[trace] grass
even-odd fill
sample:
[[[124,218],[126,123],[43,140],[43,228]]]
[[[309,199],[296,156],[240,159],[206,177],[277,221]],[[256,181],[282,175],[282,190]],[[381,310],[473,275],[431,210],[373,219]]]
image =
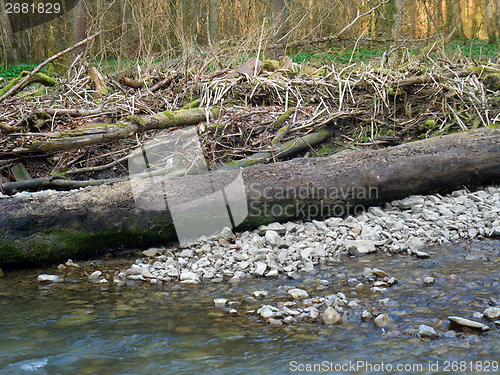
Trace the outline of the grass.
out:
[[[0,77],[7,78],[11,78],[19,76],[23,71],[27,71],[31,72],[32,70],[38,66],[38,64],[32,64],[22,63],[24,64],[14,65],[9,65],[5,68],[2,66],[0,66]],[[44,67],[41,71],[42,73],[46,73],[48,67]]]
[[[317,64],[323,64],[335,62],[340,64],[350,62],[352,57],[352,62],[361,63],[366,63],[376,58],[381,58],[387,48],[377,48],[357,47],[353,54],[352,49],[333,49],[329,52],[309,52],[307,53],[301,52],[291,55],[293,62],[300,64],[304,63]],[[464,43],[455,41],[447,45],[444,49],[447,54],[451,56],[464,54],[467,57],[479,62],[497,61],[499,49],[486,41],[474,39]],[[420,52],[422,48],[410,48],[410,54],[414,55]],[[441,57],[434,53],[429,57]]]

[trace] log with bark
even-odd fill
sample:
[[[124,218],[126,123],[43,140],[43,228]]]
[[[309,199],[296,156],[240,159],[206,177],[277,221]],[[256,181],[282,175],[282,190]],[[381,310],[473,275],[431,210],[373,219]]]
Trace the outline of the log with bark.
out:
[[[84,146],[97,144],[129,137],[136,133],[147,130],[156,129],[164,129],[173,127],[194,125],[207,119],[207,117],[216,117],[220,111],[217,107],[210,110],[205,110],[197,108],[183,110],[173,111],[165,111],[157,114],[140,116],[136,115],[130,115],[113,124],[101,124],[88,128],[67,131],[59,133],[55,135],[51,135],[51,139],[42,141],[38,140],[12,150],[13,153],[23,154],[27,153],[55,151],[76,149]],[[39,136],[43,136],[42,132]]]
[[[176,238],[176,229],[208,226],[212,223],[225,221],[238,225],[237,230],[254,228],[265,223],[298,219],[308,220],[325,216],[337,216],[355,213],[362,208],[414,194],[425,194],[449,191],[467,185],[482,184],[500,180],[500,128],[485,128],[476,130],[409,143],[381,150],[347,150],[328,157],[313,159],[299,159],[268,165],[256,165],[237,171],[218,172],[210,174],[158,179],[158,177],[135,181],[135,189],[129,181],[91,188],[72,193],[65,193],[37,198],[9,198],[0,200],[0,266],[13,265],[34,265],[84,257],[101,250],[120,246],[139,247]],[[218,194],[223,187],[225,207],[216,211]],[[249,212],[240,224],[241,208],[236,203],[243,201]],[[238,198],[238,185],[228,183],[239,178],[244,187]]]

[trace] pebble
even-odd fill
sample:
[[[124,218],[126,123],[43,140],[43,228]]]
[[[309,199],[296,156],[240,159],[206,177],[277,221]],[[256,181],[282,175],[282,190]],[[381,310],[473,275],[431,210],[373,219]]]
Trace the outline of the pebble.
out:
[[[438,335],[433,327],[431,327],[423,324],[419,326],[418,333],[420,337],[429,337],[434,338],[438,336]]]
[[[379,314],[374,320],[375,325],[380,328],[385,328],[389,326],[393,323],[393,319],[387,314],[381,313],[383,314]]]
[[[64,279],[56,275],[43,274],[39,274],[41,275],[38,275],[37,280],[39,282],[63,282],[64,280]]]
[[[334,308],[330,307],[326,308],[322,315],[322,319],[323,323],[328,324],[335,324],[342,323],[342,318],[340,314]]]
[[[227,300],[228,299],[221,298],[217,298],[213,300],[216,308],[224,308],[226,306]]]
[[[424,284],[429,285],[433,285],[435,283],[435,279],[432,277],[428,276],[423,279]]]
[[[500,308],[496,307],[488,307],[484,312],[484,317],[485,315],[488,319],[493,320],[500,318]]]
[[[475,329],[479,329],[483,331],[488,331],[489,327],[479,322],[474,321],[467,319],[455,316],[449,316],[448,319],[449,320],[455,324]]]
[[[100,278],[102,274],[102,272],[100,271],[94,271],[93,273],[88,276],[89,280],[94,281],[98,281]]]
[[[308,292],[302,289],[297,288],[293,288],[288,290],[288,294],[295,300],[302,300],[308,298],[309,296]]]

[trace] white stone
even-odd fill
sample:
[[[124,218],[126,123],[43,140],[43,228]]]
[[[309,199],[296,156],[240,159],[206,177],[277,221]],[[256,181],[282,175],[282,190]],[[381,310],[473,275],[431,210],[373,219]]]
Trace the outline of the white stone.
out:
[[[158,253],[158,249],[156,248],[151,248],[142,252],[144,256],[149,257],[153,257],[157,255]]]
[[[198,282],[199,281],[199,277],[198,274],[195,273],[190,271],[185,271],[185,270],[181,272],[180,279],[182,281],[189,280]]]
[[[37,279],[39,283],[40,282],[61,282],[65,280],[56,275],[42,274],[40,274]]]
[[[297,288],[293,288],[288,290],[288,294],[295,300],[302,300],[309,297],[309,294],[305,290]]]
[[[142,273],[142,267],[136,264],[133,264],[128,270],[127,268],[126,275],[141,275]]]
[[[500,308],[496,307],[489,307],[484,311],[484,315],[489,319],[496,319],[500,318]]]
[[[369,240],[345,240],[344,244],[349,254],[354,255],[371,253],[376,251],[374,242]]]
[[[262,318],[266,320],[267,319],[272,317],[275,315],[270,306],[268,305],[264,305],[259,309],[257,310],[257,314]]]
[[[225,307],[226,303],[227,303],[227,299],[222,298],[218,298],[214,299],[215,308],[221,308]]]
[[[89,280],[98,280],[102,274],[102,272],[100,271],[94,271],[93,273],[89,275]]]
[[[277,277],[278,275],[278,271],[277,269],[273,269],[271,270],[264,276],[269,277]]]
[[[255,273],[256,274],[261,276],[264,275],[265,272],[267,268],[267,264],[263,262],[256,262],[255,265],[256,266]]]
[[[328,324],[335,324],[342,323],[342,318],[340,314],[333,308],[331,307],[327,307],[323,313],[322,315],[322,319],[323,323]]]

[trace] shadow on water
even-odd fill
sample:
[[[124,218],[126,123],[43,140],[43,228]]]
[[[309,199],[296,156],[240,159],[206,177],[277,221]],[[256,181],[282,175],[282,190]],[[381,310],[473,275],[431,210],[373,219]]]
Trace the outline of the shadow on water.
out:
[[[486,240],[471,243],[430,247],[424,250],[432,256],[427,259],[399,256],[374,255],[358,258],[346,258],[337,264],[324,266],[299,280],[277,279],[246,279],[236,286],[225,283],[209,283],[195,287],[182,287],[174,284],[152,285],[132,282],[122,286],[89,283],[83,273],[86,263],[63,283],[39,284],[35,280],[39,273],[57,273],[57,269],[11,271],[0,282],[0,374],[182,374],[205,373],[228,374],[280,374],[316,372],[342,374],[420,373],[426,374],[453,373],[451,365],[466,365],[466,373],[482,373],[489,362],[490,373],[494,373],[494,361],[500,361],[499,331],[494,322],[472,315],[500,302],[500,240]],[[346,308],[343,324],[300,323],[278,326],[263,323],[247,312],[260,306],[290,300],[283,286],[296,286],[307,290],[312,297],[341,292],[360,306],[356,309]],[[362,275],[365,267],[380,268],[399,281],[383,293],[373,293]],[[466,328],[445,338],[450,328],[447,318],[450,314],[483,322],[491,328],[485,334]],[[373,313],[388,313],[395,322],[390,328],[380,329],[371,321],[363,321],[360,314],[365,309]],[[232,316],[214,306],[213,298],[226,298],[234,303],[240,315]],[[419,338],[416,333],[421,323],[434,327],[441,336],[435,339]],[[131,260],[115,259],[100,264],[101,269],[108,268],[111,273]],[[266,290],[270,294],[263,300],[248,302],[245,298],[257,290]],[[434,277],[434,285],[425,285],[424,277]],[[364,284],[352,282],[356,278]]]

